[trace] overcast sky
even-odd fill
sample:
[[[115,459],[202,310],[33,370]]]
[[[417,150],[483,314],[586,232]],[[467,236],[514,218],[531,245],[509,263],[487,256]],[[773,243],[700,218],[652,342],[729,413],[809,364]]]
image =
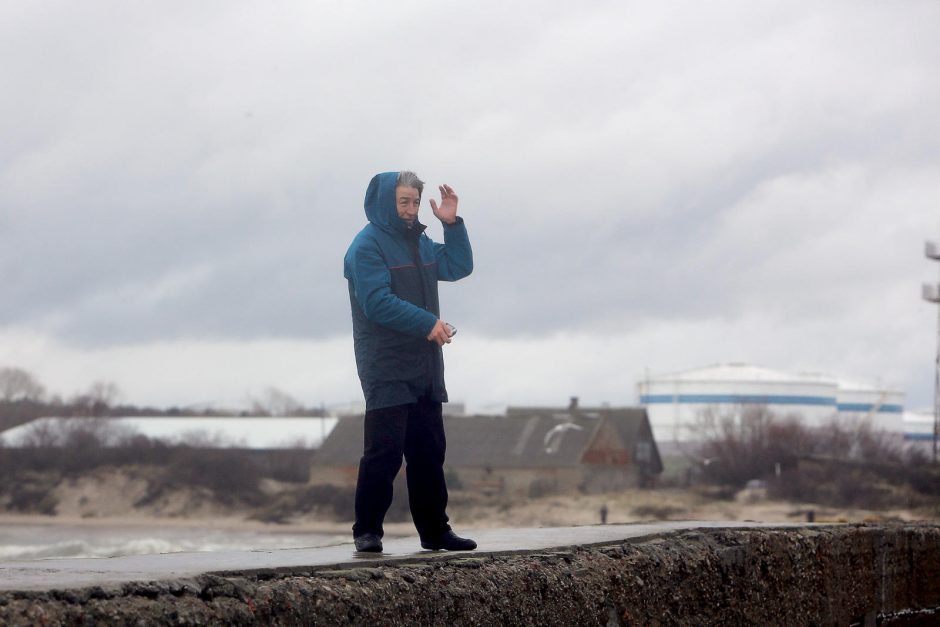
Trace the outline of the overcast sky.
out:
[[[433,191],[444,181],[456,188],[474,248],[476,271],[464,281],[442,287],[442,316],[461,330],[446,352],[450,396],[475,408],[510,403],[635,402],[635,381],[644,376],[726,361],[744,361],[780,369],[823,371],[890,384],[906,392],[908,408],[931,405],[938,311],[920,300],[920,283],[937,280],[940,267],[923,256],[923,241],[940,238],[940,6],[933,0],[889,2],[475,2],[87,2],[7,0],[0,7],[0,277],[0,366],[26,367],[52,390],[69,396],[98,379],[115,381],[129,403],[237,405],[273,385],[308,403],[337,404],[359,399],[342,256],[365,219],[361,205],[368,180],[378,171],[414,169]],[[425,195],[421,213],[432,237],[441,238]]]

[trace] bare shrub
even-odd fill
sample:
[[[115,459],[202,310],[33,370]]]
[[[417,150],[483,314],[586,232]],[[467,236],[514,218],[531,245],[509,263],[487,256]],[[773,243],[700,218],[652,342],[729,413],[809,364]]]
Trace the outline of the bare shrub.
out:
[[[812,436],[795,416],[777,417],[764,406],[744,406],[739,412],[723,413],[710,409],[703,413],[694,431],[701,442],[697,449],[697,455],[701,462],[703,476],[709,481],[721,484],[742,486],[751,479],[764,477],[780,468],[793,466],[798,456],[812,447]]]
[[[447,488],[452,491],[461,490],[465,487],[464,486],[459,474],[455,469],[448,467],[444,467],[444,477]]]
[[[721,414],[713,410],[702,415],[696,428],[702,442],[696,451],[699,461],[698,472],[707,482],[734,490],[739,489],[752,479],[765,479],[769,496],[839,506],[858,506],[872,509],[928,506],[940,496],[940,470],[925,464],[923,459],[905,452],[899,440],[873,428],[870,422],[834,419],[822,427],[808,428],[795,416],[778,417],[764,407],[745,407],[736,412]]]
[[[211,492],[211,498],[222,504],[258,506],[266,500],[260,489],[261,478],[268,476],[284,481],[303,483],[309,480],[311,451],[300,447],[281,451],[257,451],[221,447],[217,438],[196,432],[190,434],[190,444],[170,445],[120,426],[105,418],[60,418],[37,421],[27,435],[14,446],[0,446],[0,495],[11,508],[26,511],[54,510],[55,503],[42,505],[43,488],[25,486],[22,478],[29,473],[44,474],[52,486],[65,477],[80,475],[101,467],[147,467],[148,491],[135,505],[142,506],[155,502],[170,491],[186,488],[202,488]],[[342,500],[344,511],[352,512],[352,497]],[[394,519],[399,508],[390,513],[390,520]]]
[[[934,466],[911,464],[905,468],[905,475],[907,480],[913,489],[922,494],[934,497],[940,497],[940,468]]]
[[[284,523],[292,516],[312,513],[332,518],[338,521],[352,521],[354,517],[355,496],[356,488],[352,486],[338,486],[330,484],[316,484],[283,492],[273,497],[269,503],[260,508],[250,518],[267,522]],[[403,473],[400,473],[394,483],[393,500],[384,519],[389,522],[407,522],[411,519],[407,488]]]
[[[305,449],[292,449],[287,451],[279,451],[277,455],[272,457],[266,468],[265,475],[275,480],[293,483],[307,483],[310,479],[312,459],[312,451]]]
[[[7,507],[10,510],[22,513],[37,513],[45,515],[55,515],[58,501],[53,492],[57,482],[57,478],[39,473],[23,473],[9,488]]]
[[[686,510],[682,508],[669,505],[641,505],[633,508],[632,512],[634,516],[644,519],[661,520],[666,520],[676,516],[685,514]]]
[[[106,420],[74,418],[51,418],[35,422],[15,449],[8,449],[11,455],[19,458],[19,468],[38,471],[55,471],[71,475],[83,473],[100,466],[119,464],[122,459],[142,463],[146,461],[140,457],[140,449],[152,448],[153,444],[146,438]],[[135,450],[128,452],[127,447],[132,444]],[[14,451],[22,451],[18,456]]]
[[[906,458],[901,444],[892,440],[885,432],[875,429],[869,420],[855,421],[836,417],[821,427],[813,429],[803,429],[814,436],[804,454],[824,455],[842,459],[856,459],[882,463],[902,463]]]
[[[20,398],[16,400],[4,400],[0,399],[0,430],[4,430],[12,428],[19,425],[27,423],[44,415],[48,415],[57,411],[60,407],[41,401],[33,399]]]
[[[288,517],[313,512],[326,514],[340,520],[352,520],[354,511],[355,487],[344,487],[328,484],[317,484],[282,493],[276,497],[267,505],[251,516],[252,519],[281,524],[287,522]]]
[[[15,509],[30,506],[32,511],[39,511],[40,490],[20,487],[24,473],[44,473],[54,484],[63,477],[80,475],[99,467],[148,465],[157,469],[150,482],[148,493],[141,501],[140,506],[154,501],[169,490],[187,487],[208,488],[217,501],[226,504],[241,502],[252,504],[257,502],[260,494],[259,483],[263,472],[249,450],[198,448],[187,446],[170,446],[114,424],[106,419],[65,418],[39,421],[16,448],[4,447],[0,456],[0,467],[5,471],[0,479],[0,492],[9,495],[9,507]]]
[[[26,427],[27,431],[20,444],[23,448],[46,449],[60,445],[63,439],[64,419],[43,419],[32,424]]]
[[[940,472],[930,468],[888,463],[881,463],[831,457],[808,456],[800,459],[799,466],[781,474],[768,482],[769,492],[774,497],[807,502],[823,503],[833,506],[850,506],[878,509],[897,507],[927,507],[938,502],[937,498],[940,494]]]
[[[246,503],[251,504],[259,502],[261,473],[256,462],[247,452],[235,449],[203,449],[186,446],[169,448],[169,459],[161,474],[152,481],[145,496],[136,505],[140,506],[150,504],[170,490],[185,487],[201,487],[209,489],[220,503],[227,504]]]
[[[221,432],[215,431],[208,431],[204,429],[191,429],[184,432],[179,436],[178,440],[174,440],[175,445],[188,447],[194,449],[219,449],[224,448],[233,444],[232,439],[227,439]]]
[[[531,481],[528,488],[528,498],[539,498],[558,492],[555,481],[545,478],[538,478]]]

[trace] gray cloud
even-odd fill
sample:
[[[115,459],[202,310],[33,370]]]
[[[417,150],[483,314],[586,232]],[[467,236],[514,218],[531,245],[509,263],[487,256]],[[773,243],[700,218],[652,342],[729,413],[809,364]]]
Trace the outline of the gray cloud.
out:
[[[651,321],[726,320],[766,311],[784,312],[797,323],[853,315],[853,308],[905,283],[915,292],[885,312],[881,327],[917,306],[916,283],[932,275],[916,252],[937,227],[940,85],[936,80],[940,47],[934,32],[940,13],[935,3],[742,3],[648,5],[486,2],[469,7],[400,3],[363,9],[348,3],[298,3],[268,7],[242,2],[142,6],[107,3],[45,4],[14,2],[0,8],[4,136],[0,152],[0,271],[5,279],[0,326],[33,328],[70,342],[98,346],[183,338],[331,337],[349,332],[348,303],[340,266],[344,249],[364,219],[360,208],[366,183],[375,171],[413,167],[431,184],[447,181],[457,187],[476,251],[477,271],[457,288],[444,287],[445,314],[463,327],[497,338],[644,326]]]

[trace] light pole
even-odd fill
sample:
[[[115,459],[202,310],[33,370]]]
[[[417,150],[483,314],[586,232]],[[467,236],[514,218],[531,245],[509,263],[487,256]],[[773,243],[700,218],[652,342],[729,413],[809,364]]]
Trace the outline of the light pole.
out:
[[[938,308],[938,336],[937,353],[935,359],[934,413],[933,438],[933,461],[936,465],[938,459],[938,436],[940,436],[940,308]],[[922,292],[924,300],[940,305],[940,283],[935,284],[924,284]],[[925,253],[926,257],[935,261],[940,261],[940,249],[935,242],[928,241],[925,245]]]

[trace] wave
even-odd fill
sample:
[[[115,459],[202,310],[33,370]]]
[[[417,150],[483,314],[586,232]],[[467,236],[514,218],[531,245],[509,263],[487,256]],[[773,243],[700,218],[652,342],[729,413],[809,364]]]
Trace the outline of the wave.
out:
[[[220,534],[216,532],[204,535],[195,533],[188,537],[165,538],[147,535],[138,537],[129,534],[125,537],[114,538],[123,534],[113,534],[109,537],[67,539],[43,543],[41,538],[34,538],[39,541],[31,544],[22,543],[0,543],[0,561],[19,561],[58,558],[102,558],[137,555],[184,552],[197,552],[239,550],[263,550],[320,547],[349,542],[349,537],[323,534],[265,534],[230,532]]]
[[[157,538],[141,538],[115,544],[99,544],[83,540],[74,540],[58,542],[46,545],[8,545],[0,546],[0,561],[27,560],[55,558],[76,558],[115,557],[128,555],[164,553],[192,550],[184,545]]]

